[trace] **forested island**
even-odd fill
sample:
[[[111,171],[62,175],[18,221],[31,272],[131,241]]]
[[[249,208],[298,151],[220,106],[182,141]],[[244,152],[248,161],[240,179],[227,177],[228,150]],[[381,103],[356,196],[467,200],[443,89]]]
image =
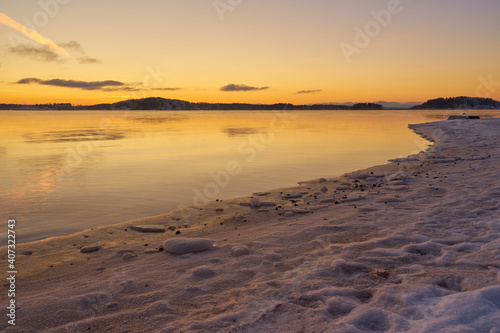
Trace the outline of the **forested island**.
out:
[[[468,97],[463,96],[461,97],[432,99],[420,105],[417,105],[411,108],[412,109],[428,110],[453,109],[500,109],[500,102],[490,98]]]

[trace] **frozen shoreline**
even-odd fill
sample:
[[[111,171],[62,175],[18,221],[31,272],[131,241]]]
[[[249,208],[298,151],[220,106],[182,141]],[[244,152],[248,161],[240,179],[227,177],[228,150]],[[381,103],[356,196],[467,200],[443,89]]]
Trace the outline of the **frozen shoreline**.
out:
[[[432,332],[441,331],[500,332],[500,202],[500,172],[498,168],[500,156],[500,119],[444,121],[410,126],[419,134],[436,142],[428,151],[389,164],[351,173],[339,179],[309,181],[293,189],[275,190],[258,199],[278,205],[249,208],[250,198],[242,198],[210,203],[196,208],[85,231],[71,235],[18,245],[17,326],[8,328],[8,332],[37,332],[47,328],[57,332],[103,331],[188,332],[192,331],[355,332],[371,331],[392,332]],[[216,241],[216,246],[208,251],[178,255],[158,251],[163,241],[173,237],[208,238]],[[181,226],[187,215],[193,227],[180,229],[180,236],[169,230],[164,233],[147,233],[131,230],[132,225]],[[90,253],[79,253],[82,246],[102,245],[102,250]],[[0,329],[7,328],[7,323],[2,321]],[[2,260],[6,261],[6,251],[2,251]]]

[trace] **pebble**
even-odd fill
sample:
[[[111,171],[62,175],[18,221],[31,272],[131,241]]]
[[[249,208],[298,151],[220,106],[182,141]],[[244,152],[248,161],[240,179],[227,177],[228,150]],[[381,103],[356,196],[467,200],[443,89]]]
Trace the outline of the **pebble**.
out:
[[[408,184],[405,181],[401,180],[395,180],[397,181],[392,181],[387,184],[390,186],[403,186]]]
[[[197,252],[207,250],[213,247],[215,241],[210,239],[194,238],[173,238],[165,241],[163,244],[165,251],[176,254],[184,254]]]
[[[320,201],[321,204],[334,203],[338,200],[335,199],[333,198],[331,199],[325,199]]]
[[[261,202],[259,198],[251,198],[250,202],[251,206],[255,208],[259,208],[261,206]]]
[[[386,177],[386,181],[389,182],[396,180],[403,180],[407,178],[406,174],[403,172],[401,171],[390,175]]]
[[[127,260],[137,257],[137,255],[132,253],[127,253],[123,254],[122,258],[125,260]]]
[[[307,209],[292,209],[291,212],[297,214],[306,214],[311,213],[311,211]]]
[[[329,189],[325,186],[321,187],[320,191],[323,192],[327,192],[328,190]]]
[[[86,246],[81,248],[80,251],[82,253],[88,253],[97,251],[103,248],[102,247],[101,245],[96,245],[94,246]]]
[[[248,247],[240,245],[241,246],[236,246],[231,249],[232,255],[237,257],[245,255],[248,255],[250,252]]]
[[[141,226],[132,226],[131,229],[137,231],[142,232],[161,233],[166,231],[165,227],[160,225],[143,225]]]
[[[302,194],[298,193],[289,193],[287,194],[282,197],[284,200],[293,199],[302,198]]]

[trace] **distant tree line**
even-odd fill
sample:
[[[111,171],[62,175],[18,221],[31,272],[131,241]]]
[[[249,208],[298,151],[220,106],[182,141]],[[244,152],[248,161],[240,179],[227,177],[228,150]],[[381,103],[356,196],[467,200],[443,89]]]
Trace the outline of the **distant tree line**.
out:
[[[37,104],[33,105],[15,104],[0,104],[0,110],[74,110],[77,108],[76,107],[69,103],[51,103],[47,104]]]
[[[9,104],[0,104],[0,110],[99,110],[382,110],[383,106],[379,104],[369,103],[359,103],[352,106],[329,104],[301,105],[295,105],[287,103],[267,104],[224,103],[195,103],[179,100],[154,97],[150,98],[128,100],[110,104],[100,104],[88,106],[74,106],[68,103],[54,104],[21,105]]]

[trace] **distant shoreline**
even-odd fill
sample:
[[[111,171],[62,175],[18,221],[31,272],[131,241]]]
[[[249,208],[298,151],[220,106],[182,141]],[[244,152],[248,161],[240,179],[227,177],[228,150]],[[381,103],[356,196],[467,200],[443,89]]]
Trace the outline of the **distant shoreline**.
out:
[[[92,110],[96,111],[101,110],[105,111],[120,110],[138,110],[189,111],[260,111],[286,110],[290,111],[297,110],[410,110],[439,110],[500,109],[500,102],[489,98],[469,97],[465,97],[441,98],[430,100],[422,104],[406,108],[383,107],[384,105],[377,103],[356,103],[352,105],[344,105],[328,103],[324,104],[302,105],[296,105],[288,103],[264,104],[230,103],[194,103],[182,100],[168,99],[157,97],[128,100],[110,104],[99,104],[86,106],[67,103],[37,104],[33,105],[21,104],[0,104],[0,110],[21,111],[79,111]]]
[[[351,105],[323,104],[305,105],[295,105],[287,103],[267,104],[226,103],[193,103],[185,101],[160,98],[147,98],[143,99],[128,100],[110,104],[99,104],[87,106],[73,105],[69,103],[25,105],[23,104],[0,104],[0,110],[23,111],[69,111],[102,110],[106,111],[117,110],[152,110],[165,111],[172,110],[195,111],[214,111],[218,110],[225,111],[244,111],[303,110],[383,110],[384,108],[381,104],[369,103],[358,103]]]

